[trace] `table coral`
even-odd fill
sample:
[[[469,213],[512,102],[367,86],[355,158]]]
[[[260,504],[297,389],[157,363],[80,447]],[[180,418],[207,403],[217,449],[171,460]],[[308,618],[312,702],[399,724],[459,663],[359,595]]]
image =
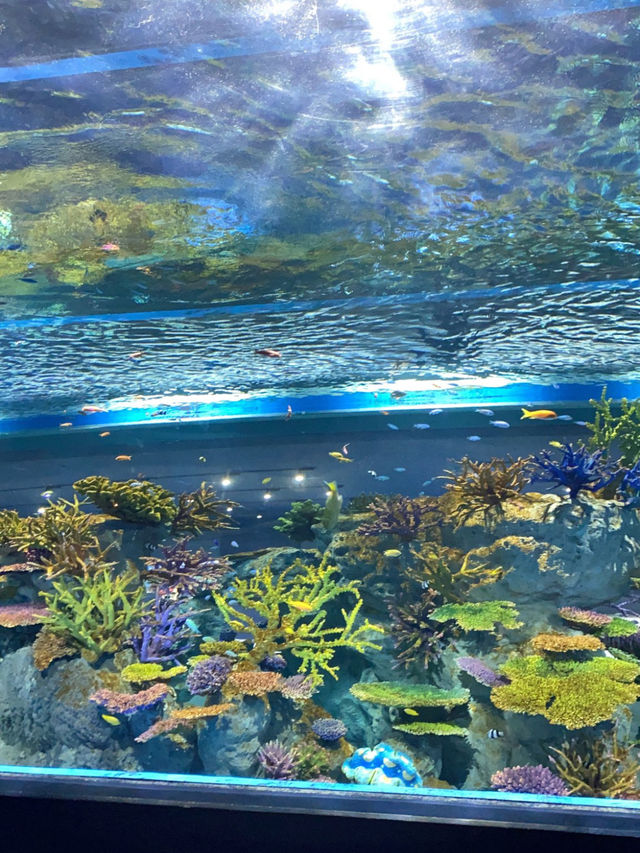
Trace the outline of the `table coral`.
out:
[[[235,671],[230,673],[224,685],[224,693],[228,696],[264,696],[269,693],[280,690],[283,680],[281,674],[277,672],[255,670],[257,671]]]
[[[509,629],[513,629],[521,627],[523,623],[517,620],[518,612],[515,608],[515,603],[510,601],[495,600],[491,601],[458,603],[449,603],[435,609],[431,615],[432,619],[437,622],[454,621],[463,631],[495,631],[497,624]]]
[[[494,671],[478,658],[466,656],[457,658],[456,662],[460,669],[472,677],[479,683],[485,686],[490,687],[507,684],[508,680]]]
[[[443,689],[428,685],[405,684],[398,682],[361,682],[354,684],[350,689],[350,693],[360,700],[393,707],[443,707],[449,709],[458,705],[466,704],[469,699],[469,691],[461,688]]]
[[[172,732],[181,727],[191,727],[199,723],[216,717],[227,712],[233,708],[233,704],[220,704],[205,706],[189,706],[175,711],[168,717],[157,721],[148,729],[135,738],[136,743],[144,743],[155,737]]]
[[[174,519],[177,511],[173,493],[152,482],[136,480],[115,481],[103,476],[90,476],[74,482],[73,487],[82,495],[88,498],[103,511],[126,521],[139,524],[168,524]]]
[[[36,602],[26,602],[28,603],[6,605],[0,606],[0,627],[10,628],[42,624],[49,612],[46,607]]]
[[[160,663],[147,663],[137,662],[129,665],[124,668],[121,673],[122,678],[131,683],[142,683],[156,681],[167,681],[186,672],[187,666],[177,665],[168,669],[164,669]]]
[[[154,706],[165,699],[170,693],[170,688],[165,684],[157,683],[146,689],[133,694],[117,692],[104,688],[89,696],[91,701],[105,709],[107,713],[129,715]]]
[[[416,735],[454,736],[467,737],[469,733],[468,729],[457,725],[443,722],[418,722],[394,725],[393,729],[407,734]]]
[[[531,639],[531,647],[537,652],[566,653],[585,650],[594,651],[599,650],[604,648],[603,643],[596,637],[592,635],[570,635],[554,632],[546,632],[537,635]]]

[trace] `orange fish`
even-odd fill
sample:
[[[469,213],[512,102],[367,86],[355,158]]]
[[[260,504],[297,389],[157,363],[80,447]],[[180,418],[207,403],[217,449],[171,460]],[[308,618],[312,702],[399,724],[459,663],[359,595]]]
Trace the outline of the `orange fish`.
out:
[[[254,353],[260,355],[272,358],[279,358],[283,355],[278,351],[267,348],[264,349],[258,349],[254,350]]]
[[[105,437],[110,435],[110,432],[108,431],[104,431],[99,434],[99,437]]]
[[[81,413],[84,414],[106,412],[105,409],[98,406],[92,405],[86,405],[81,408]]]
[[[129,455],[127,455],[122,454],[115,457],[115,461],[131,461],[132,457]]]
[[[73,424],[70,422],[65,422],[58,425],[62,428],[71,427]]]
[[[128,357],[131,359],[138,359],[143,357],[144,355],[144,351],[135,351],[137,352],[130,353]]]
[[[527,410],[526,408],[522,408],[523,413],[521,419],[553,419],[557,418],[557,414],[555,411],[543,409],[535,410]]]

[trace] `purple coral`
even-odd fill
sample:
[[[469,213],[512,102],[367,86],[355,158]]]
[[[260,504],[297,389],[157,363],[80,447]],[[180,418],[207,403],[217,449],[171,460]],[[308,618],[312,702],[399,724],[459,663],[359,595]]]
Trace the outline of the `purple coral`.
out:
[[[265,743],[259,750],[257,755],[258,761],[266,777],[268,778],[285,781],[295,778],[299,757],[296,749],[286,747],[283,743],[276,739]]]
[[[139,636],[133,637],[131,642],[140,662],[147,663],[178,662],[179,657],[189,651],[193,643],[194,634],[185,623],[193,613],[180,611],[183,600],[172,601],[163,596],[159,586],[156,590],[153,611],[141,620]]]
[[[557,796],[568,796],[570,792],[562,780],[547,768],[541,765],[524,765],[505,768],[493,774],[491,781],[491,787],[497,791],[513,793],[527,793]]]
[[[602,459],[605,450],[600,450],[590,453],[584,444],[580,444],[574,449],[571,443],[565,443],[562,452],[562,458],[558,461],[552,457],[550,451],[542,450],[539,456],[532,456],[532,462],[540,471],[533,476],[533,482],[537,481],[550,482],[568,488],[570,498],[573,502],[581,490],[586,490],[594,492],[604,488],[612,482],[623,470],[617,462],[607,462]]]
[[[415,540],[428,523],[438,524],[444,515],[435,501],[424,498],[420,499],[413,499],[398,495],[388,499],[377,498],[370,504],[369,509],[376,516],[373,521],[362,524],[357,530],[357,534],[378,536],[387,535],[396,535],[406,542]]]
[[[284,656],[277,652],[266,655],[264,659],[260,663],[260,668],[266,671],[281,672],[285,670],[287,666],[287,663]]]
[[[208,695],[216,692],[225,683],[232,668],[232,660],[220,655],[214,655],[206,660],[200,661],[195,665],[186,678],[186,686],[192,695]]]
[[[296,701],[307,701],[315,692],[316,688],[311,677],[302,674],[299,674],[283,679],[280,691],[284,697]]]
[[[347,731],[347,727],[341,720],[333,718],[321,718],[316,720],[312,723],[311,728],[315,735],[322,741],[329,742],[333,742],[337,741],[345,735]]]
[[[460,669],[472,677],[478,682],[488,687],[502,686],[508,684],[509,680],[497,673],[485,664],[480,659],[473,657],[460,657],[455,660]]]
[[[231,570],[231,565],[225,557],[215,557],[204,550],[190,551],[187,546],[190,539],[186,538],[179,541],[174,545],[162,548],[162,557],[144,557],[145,567],[144,572],[147,582],[159,587],[163,593],[171,592],[193,596],[202,590],[217,590],[221,585],[222,577]]]

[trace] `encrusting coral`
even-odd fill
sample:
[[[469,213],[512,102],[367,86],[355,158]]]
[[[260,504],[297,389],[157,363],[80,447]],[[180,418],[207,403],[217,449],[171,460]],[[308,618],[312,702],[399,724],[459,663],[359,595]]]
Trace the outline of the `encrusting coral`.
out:
[[[513,793],[526,793],[556,796],[566,796],[570,793],[568,788],[560,778],[547,768],[541,765],[520,765],[506,768],[493,774],[491,778],[491,787],[497,791]]]
[[[457,463],[461,468],[460,472],[446,471],[443,478],[451,481],[446,483],[448,517],[459,527],[476,514],[482,513],[485,525],[503,512],[503,504],[507,501],[527,498],[522,494],[530,479],[528,471],[529,460],[520,458],[514,461],[494,458],[487,462],[476,462],[465,456]]]
[[[495,631],[497,624],[508,629],[513,629],[521,627],[523,623],[518,621],[518,612],[515,608],[515,603],[510,601],[495,600],[491,601],[459,603],[449,603],[435,609],[431,615],[432,619],[437,622],[454,621],[458,627],[465,631]]]
[[[224,594],[214,592],[213,597],[224,619],[233,631],[247,633],[252,637],[252,646],[240,653],[240,668],[256,669],[267,655],[288,650],[301,661],[298,672],[308,673],[314,683],[322,683],[324,672],[337,678],[337,667],[331,663],[337,648],[349,648],[359,651],[380,648],[368,637],[372,631],[381,633],[382,629],[366,620],[360,625],[355,624],[362,604],[357,581],[339,582],[335,577],[340,571],[325,558],[317,565],[307,564],[299,559],[278,575],[274,574],[271,564],[264,565],[249,579],[236,578]],[[350,611],[342,610],[342,625],[327,628],[326,605],[345,593],[355,597],[355,603]]]

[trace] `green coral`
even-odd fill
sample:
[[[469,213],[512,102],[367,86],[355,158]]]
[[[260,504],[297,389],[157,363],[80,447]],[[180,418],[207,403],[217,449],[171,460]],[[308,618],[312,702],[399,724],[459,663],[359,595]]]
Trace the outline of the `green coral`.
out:
[[[321,522],[323,514],[323,506],[308,499],[303,501],[295,501],[291,503],[291,508],[280,517],[274,526],[275,530],[288,536],[293,542],[300,543],[314,539],[312,527]]]
[[[428,685],[419,685],[395,682],[359,682],[351,686],[350,691],[357,699],[391,707],[443,707],[448,709],[468,702],[470,695],[469,691],[463,688],[443,689]]]
[[[40,548],[54,553],[62,545],[73,545],[79,548],[92,545],[95,541],[94,528],[106,520],[104,516],[85,513],[81,508],[83,503],[75,495],[73,501],[61,499],[48,505],[41,514],[23,519],[19,525],[14,519],[9,521],[15,525],[13,534],[8,541],[14,550],[25,552],[32,548]]]
[[[567,661],[552,661],[537,655],[512,658],[502,666],[501,673],[510,680],[509,684],[494,687],[491,692],[491,698],[494,705],[501,710],[544,716],[550,723],[576,729],[594,725],[611,718],[620,705],[635,702],[640,695],[640,686],[634,682],[640,674],[640,666],[630,662],[607,657],[597,657],[585,662]]]
[[[599,636],[606,638],[617,637],[625,637],[635,635],[638,631],[638,626],[630,620],[615,616],[608,623],[597,632]]]
[[[463,604],[449,603],[435,609],[431,614],[431,618],[438,622],[454,621],[464,631],[494,631],[497,625],[501,625],[506,628],[513,629],[521,627],[522,623],[517,620],[518,612],[514,602],[501,600],[473,603],[469,602]]]
[[[420,583],[427,582],[430,588],[440,594],[445,602],[453,602],[464,603],[472,589],[494,583],[502,578],[507,572],[500,567],[490,568],[486,562],[479,562],[477,554],[472,551],[466,553],[432,542],[425,542],[419,551],[411,550],[416,564],[407,568],[408,577]]]
[[[394,729],[406,733],[416,735],[428,735],[426,734],[441,736],[460,736],[464,737],[468,736],[468,729],[453,724],[441,722],[432,723],[426,722],[413,722],[415,723],[401,724],[393,726]]]
[[[182,665],[178,665],[165,670],[161,664],[157,663],[146,663],[136,662],[127,666],[122,670],[121,675],[123,679],[131,683],[142,683],[156,681],[167,681],[186,672],[188,667]]]
[[[79,649],[88,660],[95,660],[104,653],[114,653],[120,649],[147,610],[143,600],[144,590],[140,583],[138,572],[130,569],[120,575],[107,566],[92,575],[81,577],[65,576],[52,583],[53,591],[41,592],[49,612],[43,620],[49,632],[62,637]]]
[[[336,578],[340,571],[325,558],[317,566],[304,563],[299,559],[277,576],[269,563],[259,568],[254,576],[247,579],[236,578],[228,591],[223,594],[214,592],[213,597],[224,619],[233,630],[239,633],[249,633],[252,639],[252,647],[239,654],[245,668],[257,668],[266,655],[288,650],[301,661],[298,672],[309,674],[315,684],[321,683],[325,672],[337,679],[338,667],[332,663],[337,648],[350,648],[360,652],[381,648],[369,638],[370,632],[382,633],[382,629],[366,620],[356,627],[362,603],[358,581],[339,582]],[[350,610],[341,609],[341,624],[328,628],[326,605],[345,594],[353,596],[356,602]]]
[[[126,481],[113,481],[103,476],[90,476],[74,482],[73,487],[82,495],[88,498],[103,511],[129,522],[141,524],[166,524],[172,522],[177,512],[172,493],[155,483],[130,479]]]
[[[590,403],[595,409],[594,421],[586,424],[592,434],[588,446],[593,450],[603,449],[610,451],[613,444],[617,443],[622,452],[621,460],[624,465],[631,466],[640,458],[640,400],[629,401],[626,397],[620,400],[620,414],[614,415],[612,409],[613,399],[606,397],[606,386],[604,386],[600,400],[591,399]]]
[[[178,496],[176,513],[171,524],[171,530],[175,533],[192,533],[199,536],[203,531],[215,530],[221,528],[233,528],[227,509],[237,508],[238,504],[232,501],[218,499],[214,489],[203,482],[198,489],[193,492],[183,493]]]
[[[21,518],[15,510],[6,510],[0,510],[0,546],[4,547],[8,546],[13,550],[19,550],[13,544],[19,536],[23,533],[24,529],[25,520]]]

